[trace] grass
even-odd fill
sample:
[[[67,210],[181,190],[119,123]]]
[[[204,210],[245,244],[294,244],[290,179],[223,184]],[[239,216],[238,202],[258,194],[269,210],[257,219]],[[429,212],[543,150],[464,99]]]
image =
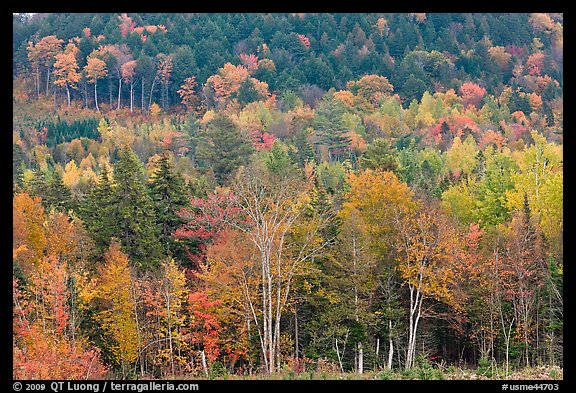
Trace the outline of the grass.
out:
[[[286,370],[270,375],[264,374],[242,375],[229,374],[211,377],[211,379],[246,380],[384,380],[500,380],[506,379],[500,366],[498,372],[487,373],[482,369],[465,369],[452,366],[448,368],[442,368],[431,365],[422,365],[408,370],[401,369],[374,371],[370,371],[363,374],[319,371],[305,371],[297,374],[292,370]],[[563,369],[556,366],[538,366],[511,371],[508,380],[563,380]],[[200,379],[196,377],[184,376],[183,379]]]

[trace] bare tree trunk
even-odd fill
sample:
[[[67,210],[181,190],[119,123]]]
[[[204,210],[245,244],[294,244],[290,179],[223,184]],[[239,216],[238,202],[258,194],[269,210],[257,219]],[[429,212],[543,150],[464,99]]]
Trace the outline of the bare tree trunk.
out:
[[[172,328],[171,323],[171,309],[170,294],[166,285],[165,287],[165,291],[166,303],[168,314],[167,323],[168,321],[168,337],[170,356],[170,361],[172,376],[176,375],[175,374],[173,354]]]
[[[133,113],[133,83],[131,83],[130,88],[130,112]]]
[[[138,342],[139,352],[138,358],[139,357],[140,368],[141,376],[144,377],[145,373],[144,367],[144,363],[141,358],[141,352],[140,348],[142,348],[142,344],[140,331],[138,315],[137,308],[137,304],[136,289],[134,285],[132,285],[132,291],[134,303],[134,307],[135,319]]]
[[[506,333],[506,326],[504,325],[504,321],[502,315],[501,317],[501,321],[503,329],[503,333],[505,338],[505,350],[506,378],[508,378],[509,374],[509,355],[510,343],[512,328],[514,321],[514,317],[512,320],[508,328],[508,330]]]
[[[100,112],[98,105],[97,88],[97,79],[95,78],[94,88],[95,98],[95,105],[98,112]]]
[[[84,88],[85,104],[85,108],[88,109],[88,89],[86,80],[84,80]]]
[[[342,361],[342,359],[340,355],[338,344],[338,340],[336,337],[335,341],[335,345],[337,354],[337,356],[340,367],[341,372],[344,373]]]
[[[70,93],[68,85],[67,81],[65,86],[67,94],[67,107],[70,108]]]
[[[388,361],[387,365],[388,369],[391,369],[392,368],[392,364],[394,349],[392,335],[391,330],[392,332],[392,320],[389,320],[389,344]]]
[[[358,341],[358,373],[361,374],[363,373],[363,348],[361,340],[359,343]]]
[[[38,101],[40,98],[40,82],[39,78],[40,72],[38,67],[36,70],[36,85],[37,95]]]
[[[267,313],[269,324],[269,362],[270,374],[275,373],[275,350],[276,348],[274,338],[273,322],[272,287],[272,278],[270,268],[270,260],[269,253],[267,253],[266,270],[268,302],[267,303]]]
[[[142,77],[141,84],[141,113],[143,116],[144,112],[144,105],[145,99],[144,94],[144,77]]]
[[[118,96],[117,105],[117,109],[120,110],[121,102],[121,93],[122,79],[123,78],[119,77],[119,83]]]
[[[261,251],[261,264],[262,286],[262,308],[263,330],[263,340],[262,345],[264,364],[266,372],[270,373],[269,356],[269,343],[270,339],[269,332],[269,320],[267,312],[267,299],[266,270],[266,258],[263,251]]]
[[[294,306],[295,326],[295,356],[298,361],[299,358],[299,338],[298,321],[298,317],[296,305]]]
[[[207,366],[205,354],[204,350],[202,350],[201,353],[201,360],[203,369],[206,376],[207,378],[209,374]]]
[[[407,351],[407,355],[405,368],[408,369],[413,367],[414,365],[416,345],[417,330],[418,324],[421,314],[421,307],[423,298],[422,294],[417,287],[416,292],[415,300],[413,295],[415,288],[414,286],[410,285],[410,299],[411,303],[410,307],[409,328],[409,339]]]
[[[46,96],[48,96],[49,90],[50,71],[50,67],[48,65],[47,69],[47,73],[46,88]]]
[[[359,374],[363,374],[363,352],[362,343],[360,340],[357,344],[357,361],[356,363],[357,367],[357,371]],[[358,288],[354,278],[354,303],[355,309],[354,308],[355,318],[356,322],[359,323],[359,301]],[[353,250],[353,277],[355,278],[357,276],[357,260],[358,256],[357,253],[356,238],[354,235],[352,238]]]
[[[150,91],[150,95],[149,99],[148,110],[150,109],[152,101],[153,91],[155,85],[156,79],[157,81],[157,76],[155,76],[152,83]]]

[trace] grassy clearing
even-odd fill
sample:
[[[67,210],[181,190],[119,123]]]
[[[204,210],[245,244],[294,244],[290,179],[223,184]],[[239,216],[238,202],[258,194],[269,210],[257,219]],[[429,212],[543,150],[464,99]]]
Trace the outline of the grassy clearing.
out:
[[[442,368],[431,366],[415,367],[410,370],[387,370],[367,372],[361,375],[356,373],[342,373],[307,371],[298,374],[291,370],[286,370],[270,375],[262,374],[244,375],[226,374],[212,377],[207,379],[223,380],[507,380],[563,380],[563,369],[559,367],[543,366],[520,369],[511,372],[508,378],[505,377],[504,370],[499,369],[494,372],[480,368],[475,370],[458,368],[454,367]],[[191,378],[183,375],[182,379],[205,379],[207,378]]]

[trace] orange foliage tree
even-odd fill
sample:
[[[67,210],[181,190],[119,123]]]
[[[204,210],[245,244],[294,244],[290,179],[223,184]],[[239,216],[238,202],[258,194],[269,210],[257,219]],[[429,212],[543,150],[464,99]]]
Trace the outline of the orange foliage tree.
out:
[[[486,93],[486,89],[482,87],[477,84],[470,82],[466,82],[461,85],[460,89],[460,93],[462,98],[464,107],[468,107],[470,105],[480,109],[483,98]]]
[[[65,48],[64,52],[60,53],[55,56],[54,70],[53,72],[56,77],[54,84],[58,86],[66,88],[67,96],[67,107],[70,107],[70,87],[76,89],[76,84],[80,79],[81,75],[78,71],[79,68],[77,62],[76,57],[79,51],[74,43],[70,42]]]
[[[101,59],[96,56],[99,52],[92,52],[89,56],[87,60],[87,65],[84,67],[84,71],[87,77],[90,82],[94,83],[94,89],[95,105],[98,112],[99,112],[97,90],[97,83],[98,79],[102,79],[107,75],[108,71],[106,67],[106,63]]]
[[[195,76],[191,76],[193,77],[186,78],[180,89],[176,92],[180,95],[182,103],[186,106],[187,112],[192,112],[199,116],[200,108],[200,101],[198,97],[196,89],[198,84],[195,80]]]

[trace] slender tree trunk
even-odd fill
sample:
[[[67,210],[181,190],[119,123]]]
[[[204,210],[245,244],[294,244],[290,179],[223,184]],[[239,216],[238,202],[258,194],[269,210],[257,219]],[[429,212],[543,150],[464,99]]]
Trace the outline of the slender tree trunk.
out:
[[[208,369],[206,361],[205,353],[203,349],[201,352],[201,360],[203,369],[206,376],[207,378],[209,374],[208,372]]]
[[[142,348],[142,341],[140,331],[140,330],[137,307],[137,298],[136,289],[133,283],[132,286],[132,292],[134,303],[134,311],[136,327],[138,341],[139,353],[138,355],[139,359],[141,376],[144,377],[145,374],[144,363],[141,358],[141,352],[140,348]]]
[[[267,287],[268,298],[267,311],[269,323],[269,365],[271,374],[275,372],[275,350],[276,348],[274,338],[273,322],[272,291],[272,278],[270,268],[270,263],[269,252],[268,254],[266,265],[267,283],[268,289]]]
[[[363,373],[363,348],[361,340],[359,343],[358,341],[358,373],[361,374]]]
[[[55,114],[57,112],[56,99],[56,89],[53,89],[53,110]]]
[[[120,110],[121,102],[121,93],[122,79],[123,78],[119,77],[119,83],[118,96],[117,105],[117,109]]]
[[[148,110],[150,109],[152,103],[153,91],[157,78],[155,75],[155,78],[153,80],[150,91],[150,95],[149,99]]]
[[[339,363],[341,372],[344,373],[344,371],[341,356],[339,350],[338,344],[338,340],[336,337],[335,341],[335,345],[337,354],[337,356]]]
[[[109,78],[109,110],[111,111],[113,106],[113,102],[112,85],[112,80],[113,79]]]
[[[392,330],[392,320],[389,320],[389,344],[388,361],[387,365],[388,369],[392,369],[392,363],[394,350],[392,334],[391,332]]]
[[[98,112],[100,112],[98,105],[97,88],[97,79],[95,78],[94,88],[95,98],[95,105]]]
[[[263,251],[261,257],[261,263],[262,285],[262,297],[263,337],[263,355],[265,368],[268,373],[270,373],[270,368],[268,360],[269,356],[269,343],[269,337],[268,330],[269,332],[268,322],[267,307],[266,309],[267,301],[266,273],[265,265],[266,267],[266,259]]]
[[[133,113],[133,81],[130,86],[130,112]]]
[[[354,308],[355,318],[356,322],[359,323],[359,301],[358,288],[355,279],[357,275],[357,257],[356,237],[354,236],[352,237],[353,251],[353,266],[354,288],[354,300],[355,310]],[[363,352],[362,343],[360,340],[357,344],[357,363],[356,361],[357,368],[357,372],[362,375],[363,371]]]
[[[144,77],[142,77],[141,84],[141,114],[144,115],[145,96],[144,83]]]
[[[67,107],[70,108],[70,93],[68,84],[66,81],[66,86],[65,84],[67,95]]]
[[[506,326],[505,328],[503,317],[501,320],[502,323],[503,331],[505,338],[505,354],[506,374],[506,378],[508,378],[509,374],[509,354],[511,334],[514,318],[512,320],[510,324],[507,333],[506,330]]]
[[[173,355],[172,329],[171,322],[171,307],[170,296],[167,286],[165,289],[166,302],[168,314],[167,322],[168,324],[168,337],[170,356],[170,361],[172,376],[176,375],[175,374]]]
[[[409,329],[409,339],[407,353],[406,363],[405,368],[408,369],[414,366],[416,343],[417,329],[419,320],[421,315],[422,295],[419,289],[414,289],[416,288],[410,284],[410,306]],[[416,295],[414,300],[414,291],[416,291]]]
[[[88,89],[86,80],[84,80],[84,88],[85,104],[85,108],[88,109]]]
[[[299,338],[298,321],[298,317],[296,305],[295,304],[294,309],[295,323],[295,356],[298,362],[299,356]]]
[[[50,71],[50,67],[48,65],[47,69],[47,73],[46,88],[46,97],[48,96],[49,90]]]
[[[40,98],[40,82],[39,78],[40,72],[38,67],[36,70],[36,85],[37,95],[38,101]]]

